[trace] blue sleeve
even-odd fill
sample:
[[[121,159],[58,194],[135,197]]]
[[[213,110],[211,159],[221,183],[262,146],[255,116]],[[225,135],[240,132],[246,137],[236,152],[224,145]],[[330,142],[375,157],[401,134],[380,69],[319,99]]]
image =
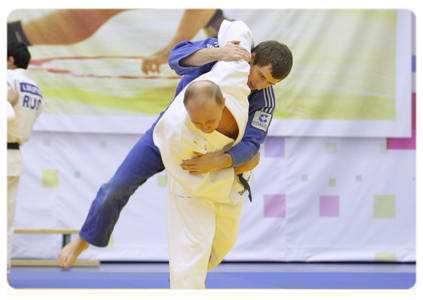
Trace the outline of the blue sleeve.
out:
[[[171,50],[169,57],[169,66],[179,75],[185,75],[197,71],[202,68],[209,69],[206,71],[201,71],[201,73],[205,73],[209,71],[214,64],[214,62],[201,66],[197,67],[193,66],[194,67],[184,67],[179,64],[180,60],[189,56],[199,50],[205,48],[212,48],[219,47],[217,38],[208,38],[201,41],[195,41],[193,42],[189,41],[185,41],[178,44]]]
[[[241,141],[227,152],[233,157],[233,167],[238,166],[252,159],[259,150],[261,144],[265,141],[271,121],[272,120],[275,107],[275,99],[273,89],[271,86],[262,90],[253,90],[249,97],[249,116],[244,135]],[[262,127],[257,125],[253,126],[253,120],[256,124],[256,119],[263,114],[268,118],[264,119],[265,123],[262,123]],[[263,128],[266,126],[265,131]]]

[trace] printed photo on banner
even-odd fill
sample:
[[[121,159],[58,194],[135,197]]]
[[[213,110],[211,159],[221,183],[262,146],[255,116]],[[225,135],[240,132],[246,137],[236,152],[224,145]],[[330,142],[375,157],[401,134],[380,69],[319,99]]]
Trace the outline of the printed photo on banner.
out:
[[[84,10],[78,16],[78,10],[28,9],[16,9],[8,17],[8,27],[19,23],[25,35],[20,37],[28,43],[33,56],[29,68],[38,83],[46,102],[44,112],[34,130],[45,130],[53,122],[61,122],[57,127],[64,131],[110,132],[133,133],[135,124],[138,131],[143,131],[171,103],[180,77],[168,65],[167,57],[181,31],[185,38],[194,41],[218,35],[212,26],[194,27],[208,12],[200,10],[188,17],[185,9],[160,9],[110,10],[104,9]],[[328,9],[268,10],[240,9],[224,9],[225,18],[244,21],[253,32],[256,44],[266,40],[277,40],[289,46],[294,55],[294,65],[290,76],[282,83],[274,87],[276,106],[269,134],[279,136],[411,137],[411,131],[407,125],[411,120],[411,89],[396,83],[400,80],[411,79],[411,12],[404,10]],[[127,124],[113,130],[110,120]],[[90,21],[80,22],[80,17]],[[219,47],[217,42],[209,47]]]

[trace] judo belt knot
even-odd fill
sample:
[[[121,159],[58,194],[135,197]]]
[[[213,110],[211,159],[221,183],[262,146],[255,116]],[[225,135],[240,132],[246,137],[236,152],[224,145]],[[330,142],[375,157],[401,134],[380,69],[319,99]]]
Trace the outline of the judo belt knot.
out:
[[[241,175],[243,174],[239,174],[238,177],[240,181],[248,191],[249,193],[248,197],[249,195],[250,202],[252,202],[252,195],[250,186],[246,179]]]

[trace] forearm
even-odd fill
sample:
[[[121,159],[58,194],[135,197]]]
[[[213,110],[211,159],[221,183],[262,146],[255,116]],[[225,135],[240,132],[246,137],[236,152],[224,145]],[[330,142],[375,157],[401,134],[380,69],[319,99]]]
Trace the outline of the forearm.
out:
[[[186,9],[182,17],[177,30],[174,36],[173,40],[175,43],[175,45],[181,41],[190,40],[195,37],[200,30],[205,27],[205,26],[213,16],[217,9]]]
[[[219,60],[219,48],[205,48],[199,50],[187,57],[179,61],[179,64],[184,67],[193,66],[202,66],[211,62],[213,62]]]

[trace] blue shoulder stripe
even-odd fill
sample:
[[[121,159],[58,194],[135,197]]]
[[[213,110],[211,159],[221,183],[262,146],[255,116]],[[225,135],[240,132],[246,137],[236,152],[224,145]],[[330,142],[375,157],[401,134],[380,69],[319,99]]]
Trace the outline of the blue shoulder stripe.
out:
[[[275,98],[273,90],[274,89],[270,86],[265,89],[263,89],[263,95],[265,103],[264,112],[266,112],[270,114],[273,114],[275,107]]]

